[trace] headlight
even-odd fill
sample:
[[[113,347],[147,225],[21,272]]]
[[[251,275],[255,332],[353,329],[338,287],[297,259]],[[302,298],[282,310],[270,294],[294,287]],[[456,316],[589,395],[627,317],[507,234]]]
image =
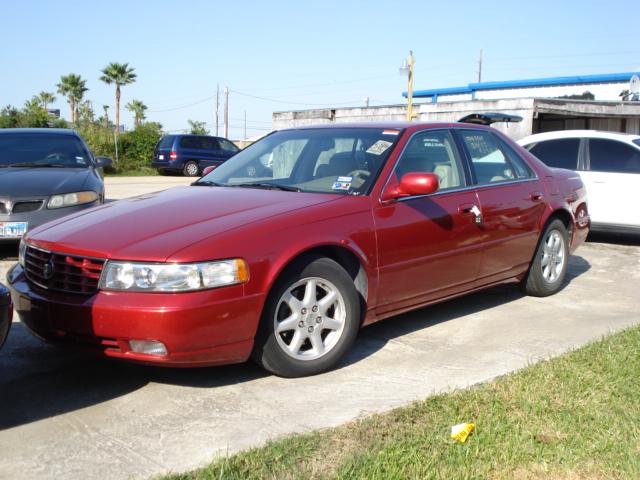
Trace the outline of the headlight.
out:
[[[246,282],[249,278],[248,269],[245,261],[241,259],[185,264],[170,264],[144,263],[116,261],[108,261],[102,273],[99,288],[106,290],[142,291],[159,292],[178,292],[200,290],[242,283]]]
[[[84,192],[79,192],[56,195],[51,196],[46,207],[52,209],[67,207],[95,202],[99,197],[97,193],[93,191],[82,191]]]
[[[19,253],[18,257],[19,263],[24,269],[25,267],[25,258],[27,245],[25,241],[21,239],[20,241],[19,248]]]

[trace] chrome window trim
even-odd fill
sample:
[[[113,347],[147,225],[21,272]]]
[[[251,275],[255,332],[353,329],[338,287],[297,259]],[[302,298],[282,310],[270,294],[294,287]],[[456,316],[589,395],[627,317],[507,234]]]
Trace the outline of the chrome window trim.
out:
[[[477,190],[499,186],[506,186],[516,184],[532,182],[538,180],[538,177],[533,178],[520,179],[508,181],[498,182],[487,184],[478,184],[461,188],[453,188],[436,192],[426,195],[418,195],[399,198],[393,201],[401,202],[409,200],[442,195],[461,192]]]
[[[537,172],[528,162],[526,158],[521,157],[533,173],[532,177],[481,184],[477,183],[460,187],[454,187],[443,190],[439,190],[433,193],[426,195],[418,195],[403,197],[389,201],[382,202],[382,195],[386,188],[399,162],[413,137],[421,133],[428,131],[447,131],[450,135],[454,136],[454,131],[463,130],[470,130],[472,131],[476,129],[435,128],[433,129],[424,129],[413,133],[408,139],[395,161],[391,171],[382,187],[378,201],[383,204],[388,204],[410,200],[441,195],[468,191],[507,185],[524,183],[538,181],[539,177]],[[458,160],[460,163],[468,161],[470,168],[473,168],[471,159],[462,158],[459,151],[458,145],[455,145],[458,156]],[[461,173],[466,183],[473,180],[468,178],[463,168]]]

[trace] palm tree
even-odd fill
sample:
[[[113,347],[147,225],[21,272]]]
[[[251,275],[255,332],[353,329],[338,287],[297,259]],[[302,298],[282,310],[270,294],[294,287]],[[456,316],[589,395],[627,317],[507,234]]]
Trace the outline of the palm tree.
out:
[[[148,108],[142,101],[138,100],[133,100],[127,104],[126,108],[134,114],[134,124],[136,128],[140,126],[145,118],[145,112]]]
[[[84,94],[88,89],[86,86],[86,80],[82,79],[81,76],[72,73],[61,77],[60,83],[57,84],[58,91],[61,95],[66,96],[71,110],[71,122],[75,123],[77,116],[77,106],[82,101]]]
[[[56,98],[54,94],[55,93],[42,91],[37,97],[42,106],[43,109],[46,110],[48,109],[48,105],[52,103],[56,100]]]
[[[128,66],[128,63],[120,64],[112,62],[102,70],[103,75],[99,79],[107,84],[116,84],[115,97],[115,103],[116,111],[115,116],[116,130],[116,134],[119,134],[120,122],[120,87],[134,82],[137,76],[134,72],[133,68]]]
[[[103,105],[104,115],[104,124],[105,128],[108,128],[109,126],[109,121],[108,112],[109,106],[107,105]]]

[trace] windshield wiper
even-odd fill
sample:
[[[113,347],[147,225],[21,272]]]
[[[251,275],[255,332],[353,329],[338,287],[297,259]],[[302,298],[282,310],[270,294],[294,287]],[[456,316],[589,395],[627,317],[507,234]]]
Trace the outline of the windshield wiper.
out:
[[[258,188],[278,190],[295,192],[299,192],[303,191],[300,188],[291,186],[272,183],[266,182],[259,182],[255,183],[244,183],[228,185],[233,187],[254,188]]]
[[[189,185],[194,186],[214,186],[219,187],[228,186],[222,184],[211,181],[198,180],[192,183]]]
[[[16,163],[0,165],[0,166],[5,168],[14,167],[40,168],[65,168],[65,166],[60,164],[41,164],[30,162],[26,162],[22,163]]]

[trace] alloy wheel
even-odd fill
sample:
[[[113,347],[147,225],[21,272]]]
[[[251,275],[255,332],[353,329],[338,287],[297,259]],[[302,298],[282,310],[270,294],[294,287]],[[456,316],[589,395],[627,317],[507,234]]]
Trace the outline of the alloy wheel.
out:
[[[274,329],[277,342],[281,349],[288,355],[296,359],[305,361],[317,359],[325,355],[335,347],[344,331],[346,319],[346,306],[343,296],[334,284],[325,279],[317,277],[304,278],[288,287],[280,298],[275,309],[274,322]]]
[[[554,283],[562,273],[566,259],[564,240],[560,232],[554,229],[548,232],[544,240],[543,252],[541,260],[541,270],[543,279],[548,283]]]

